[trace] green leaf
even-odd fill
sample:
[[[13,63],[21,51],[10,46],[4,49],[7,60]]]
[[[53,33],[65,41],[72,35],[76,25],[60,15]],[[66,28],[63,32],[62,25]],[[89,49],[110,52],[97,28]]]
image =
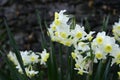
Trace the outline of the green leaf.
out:
[[[56,60],[56,55],[54,45],[52,41],[48,38],[47,42],[45,42],[45,43],[49,42],[47,43],[50,43],[50,57],[48,63],[47,61],[48,68],[48,72],[49,80],[61,80],[61,75],[62,77],[61,73],[61,69],[58,69],[58,66]],[[48,33],[48,27],[46,21],[44,21],[44,24],[45,28],[47,31]]]
[[[90,25],[87,18],[85,20],[85,30],[89,33],[91,29]]]
[[[70,28],[73,29],[75,28],[76,24],[75,16],[74,18],[73,16],[70,20],[71,23]]]
[[[56,56],[55,55],[53,43],[50,41],[50,56],[47,62],[48,70],[48,80],[58,80],[58,71],[56,70],[58,70],[56,62]]]
[[[22,58],[18,49],[18,47],[14,39],[9,27],[8,26],[5,18],[4,17],[4,21],[7,31],[10,41],[10,44],[13,48],[13,52],[15,52],[15,54],[20,65],[22,69],[24,74],[25,74],[26,80],[30,78],[27,77],[27,75],[25,71],[23,63]]]
[[[106,31],[108,26],[109,19],[110,15],[109,15],[105,18],[104,18],[103,22],[102,31]]]
[[[62,52],[62,48],[61,44],[58,44],[59,49],[58,54],[59,52],[59,60],[60,64],[58,65],[59,67],[58,72],[59,76],[59,80],[63,80],[63,75],[64,77],[63,72],[63,66],[62,62],[63,64]]]
[[[4,68],[4,72],[1,68],[0,70],[0,80],[11,80],[9,75],[7,75],[4,73],[5,69]]]
[[[109,80],[109,79],[108,75],[110,70],[111,58],[110,58],[107,63],[103,77],[103,80]]]
[[[102,61],[100,61],[98,66],[94,80],[101,80],[101,73],[102,69],[101,71],[102,67]]]
[[[10,62],[10,60],[8,60],[7,56],[5,56],[5,54],[1,50],[0,53],[2,56],[4,60],[5,61],[9,69],[11,74],[10,74],[10,76],[12,80],[21,80],[17,74],[18,74],[15,68],[14,68],[14,65]],[[8,77],[9,78],[9,77]],[[8,80],[8,79],[7,79]],[[9,80],[10,80],[10,79]]]
[[[36,12],[38,23],[40,27],[41,33],[41,38],[42,36],[41,41],[41,43],[43,50],[46,46],[46,40],[45,35],[43,31],[44,31],[41,23],[42,22],[40,17],[39,12],[37,9]]]
[[[71,51],[72,53],[73,49],[72,47],[67,47],[67,54],[66,52],[67,56],[66,55],[67,59],[67,67],[66,71],[67,71],[66,75],[66,79],[64,80],[74,80],[74,73],[73,75],[74,69],[73,60],[71,56]]]

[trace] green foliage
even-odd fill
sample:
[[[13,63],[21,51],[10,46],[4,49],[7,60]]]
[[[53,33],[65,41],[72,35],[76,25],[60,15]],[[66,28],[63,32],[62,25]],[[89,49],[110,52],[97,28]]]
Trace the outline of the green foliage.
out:
[[[4,19],[4,23],[6,27],[10,41],[10,45],[12,46],[13,50],[14,51],[17,58],[22,69],[24,73],[24,75],[25,75],[23,80],[27,80],[27,77],[29,79],[26,74],[23,63],[21,56],[16,43],[10,30],[8,26],[5,18]],[[10,68],[12,71],[11,70],[12,74],[13,80],[19,79],[20,80],[22,78],[18,78],[19,74],[18,76],[18,72],[17,74],[16,72],[13,65],[9,63],[11,62],[6,58],[8,57],[5,58],[4,56],[6,63],[10,65]],[[2,51],[1,54],[3,54]],[[14,75],[16,76],[13,76]]]

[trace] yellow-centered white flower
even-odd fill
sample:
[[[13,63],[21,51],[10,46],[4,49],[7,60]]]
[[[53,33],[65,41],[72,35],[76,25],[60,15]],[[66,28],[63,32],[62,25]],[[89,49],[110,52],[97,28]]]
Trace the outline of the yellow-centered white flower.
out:
[[[110,56],[117,57],[114,55],[116,55],[115,51],[118,51],[115,49],[118,49],[118,45],[115,43],[115,39],[112,37],[106,35],[105,32],[100,32],[100,34],[99,32],[94,40],[93,38],[92,45],[93,53],[95,54],[95,58],[98,59],[106,59],[106,57],[109,53]]]
[[[38,74],[38,71],[33,70],[33,66],[35,66],[31,64],[39,63],[40,61],[41,64],[45,64],[46,63],[48,58],[49,58],[49,53],[46,52],[46,49],[43,49],[45,50],[41,53],[37,52],[36,53],[31,51],[20,51],[20,54],[23,61],[23,66],[24,64],[25,70],[26,72],[29,77],[33,77],[34,75]],[[22,73],[23,75],[23,72],[19,63],[16,57],[15,53],[10,51],[8,55],[7,55],[9,59],[13,62],[18,70],[18,72]]]
[[[115,22],[115,24],[113,26],[113,31],[112,29],[114,37],[114,38],[120,42],[120,20],[119,18],[119,22]]]
[[[41,55],[40,64],[46,64],[47,60],[49,57],[49,52],[48,54],[45,48],[43,52],[42,50],[42,53],[39,55]]]
[[[76,24],[75,29],[71,30],[71,34],[74,38],[74,40],[83,39],[84,39],[87,34],[84,29],[84,27],[79,26],[81,25]]]
[[[83,73],[88,73],[88,62],[85,56],[84,59],[82,55],[77,55],[77,57],[75,59],[76,64],[75,62],[75,68],[73,69],[78,70],[78,74],[83,75]]]

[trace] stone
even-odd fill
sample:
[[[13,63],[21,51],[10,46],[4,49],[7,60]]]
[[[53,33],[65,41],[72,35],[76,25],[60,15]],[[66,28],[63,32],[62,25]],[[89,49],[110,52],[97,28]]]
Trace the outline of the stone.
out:
[[[9,0],[0,0],[0,6],[4,6],[8,1]]]

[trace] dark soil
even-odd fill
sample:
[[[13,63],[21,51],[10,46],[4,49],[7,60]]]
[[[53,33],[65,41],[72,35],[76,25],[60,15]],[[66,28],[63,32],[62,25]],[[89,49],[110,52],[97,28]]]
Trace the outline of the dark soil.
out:
[[[84,24],[85,23],[85,19],[88,19],[88,21],[90,24],[92,30],[94,30],[99,31],[103,21],[103,19],[109,15],[110,15],[109,23],[108,27],[109,25],[108,29],[110,29],[115,21],[118,21],[119,16],[120,12],[120,0],[82,0],[0,0],[0,16],[1,20],[4,16],[6,18],[9,26],[14,34],[15,39],[19,45],[20,46],[20,50],[24,50],[27,49],[27,50],[31,49],[35,51],[40,51],[41,48],[40,43],[41,36],[38,34],[42,33],[40,31],[36,13],[36,9],[37,10],[41,13],[38,14],[41,16],[41,20],[42,22],[47,21],[48,25],[52,22],[54,16],[54,12],[66,9],[67,11],[67,13],[74,15],[76,18],[77,23],[82,24],[80,23]],[[2,24],[0,27],[1,27],[4,25]],[[0,30],[1,33],[3,31],[1,30]]]

